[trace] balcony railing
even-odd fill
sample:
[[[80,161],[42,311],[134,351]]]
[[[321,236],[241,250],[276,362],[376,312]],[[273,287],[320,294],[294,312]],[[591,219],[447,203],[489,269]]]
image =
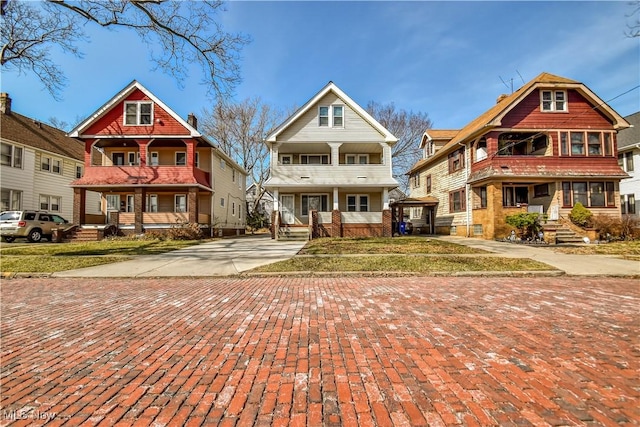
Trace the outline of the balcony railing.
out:
[[[282,165],[272,168],[271,175],[271,183],[278,183],[304,185],[343,185],[392,184],[394,183],[389,166],[379,164],[357,165]]]

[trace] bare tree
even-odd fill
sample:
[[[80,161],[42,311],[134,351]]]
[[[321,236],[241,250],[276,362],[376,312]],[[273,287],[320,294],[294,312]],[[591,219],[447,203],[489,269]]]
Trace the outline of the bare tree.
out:
[[[249,208],[255,209],[265,192],[263,185],[269,174],[269,151],[267,145],[263,142],[267,135],[274,129],[281,119],[282,113],[269,105],[263,104],[259,98],[253,98],[237,103],[221,100],[209,110],[204,110],[201,121],[201,127],[202,131],[216,141],[220,149],[239,163],[248,172],[249,178],[258,186],[258,193],[254,200],[254,206]]]
[[[394,177],[400,182],[400,188],[406,193],[409,187],[409,178],[406,174],[411,168],[421,157],[421,152],[419,147],[421,139],[424,133],[433,124],[426,113],[420,113],[408,112],[402,109],[398,110],[393,103],[384,105],[371,101],[367,105],[366,109],[377,121],[394,135],[398,140],[392,151]]]
[[[632,11],[628,14],[626,16],[630,21],[630,23],[627,23],[628,30],[624,33],[631,38],[640,37],[640,0],[632,1],[628,3]]]
[[[225,32],[215,20],[218,13],[224,10],[222,1],[214,0],[190,1],[158,0],[50,0],[34,3],[21,0],[0,0],[0,14],[2,18],[1,40],[2,44],[0,60],[3,70],[16,70],[20,73],[33,72],[55,99],[60,99],[60,93],[66,82],[63,71],[51,60],[50,49],[56,46],[73,55],[81,57],[77,42],[87,39],[83,29],[86,24],[93,24],[106,28],[124,28],[132,31],[149,46],[151,58],[158,68],[173,76],[181,85],[188,76],[186,71],[189,65],[197,62],[203,70],[203,81],[213,95],[229,95],[240,80],[238,60],[239,50],[250,41],[247,36]]]

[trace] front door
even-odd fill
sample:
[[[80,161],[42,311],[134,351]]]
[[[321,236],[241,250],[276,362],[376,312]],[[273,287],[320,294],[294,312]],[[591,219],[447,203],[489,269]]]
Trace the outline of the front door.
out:
[[[280,195],[280,204],[282,224],[289,225],[294,224],[295,220],[294,211],[294,195]]]

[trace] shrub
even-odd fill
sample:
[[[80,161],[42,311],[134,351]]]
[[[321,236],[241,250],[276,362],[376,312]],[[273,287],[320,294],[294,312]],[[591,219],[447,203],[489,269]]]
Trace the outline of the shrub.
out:
[[[536,238],[540,230],[539,214],[534,212],[530,213],[522,213],[517,213],[519,214],[510,215],[505,218],[506,223],[518,229],[519,233],[522,238]]]
[[[622,220],[608,215],[598,214],[591,217],[590,222],[591,226],[596,229],[600,240],[610,240],[615,237],[620,237],[622,229]]]
[[[640,237],[640,219],[636,217],[629,215],[623,215],[621,220],[620,233],[620,238],[623,240],[632,240]]]
[[[592,212],[579,202],[577,202],[574,206],[569,216],[570,220],[575,224],[581,227],[586,227],[590,226],[590,221],[593,215]]]
[[[199,240],[205,236],[197,223],[186,223],[176,222],[169,230],[168,235],[170,239],[177,240]]]

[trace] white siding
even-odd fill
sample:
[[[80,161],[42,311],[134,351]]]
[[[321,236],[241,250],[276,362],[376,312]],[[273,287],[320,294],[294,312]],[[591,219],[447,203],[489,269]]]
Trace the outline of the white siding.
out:
[[[352,109],[341,101],[335,94],[331,93],[324,97],[278,136],[278,140],[283,142],[294,141],[351,142],[355,141],[370,142],[380,142],[384,141],[384,136],[375,129]],[[323,127],[319,126],[319,106],[329,106],[333,104],[344,105],[344,128]]]

